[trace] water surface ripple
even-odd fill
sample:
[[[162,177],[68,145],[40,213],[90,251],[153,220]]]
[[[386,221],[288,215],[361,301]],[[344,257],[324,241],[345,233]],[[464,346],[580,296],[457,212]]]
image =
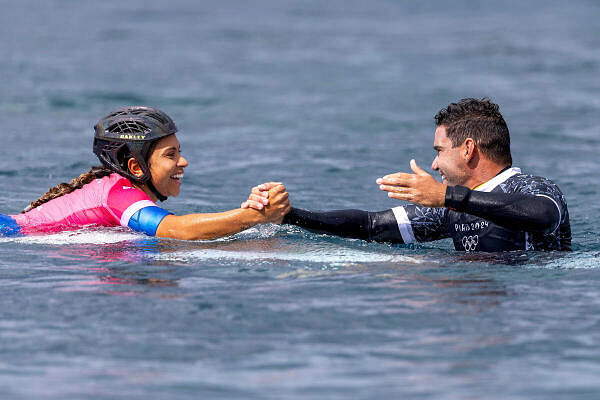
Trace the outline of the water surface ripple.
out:
[[[149,238],[119,229],[89,229],[46,236],[0,239],[0,397],[4,399],[297,399],[398,398],[431,399],[596,399],[600,397],[600,299],[598,270],[600,259],[597,159],[600,95],[600,5],[594,2],[527,1],[477,2],[307,1],[203,2],[185,1],[22,2],[0,1],[0,72],[3,84],[0,105],[3,145],[0,149],[1,213],[16,213],[53,184],[71,179],[96,162],[91,152],[91,125],[110,109],[130,103],[155,104],[175,117],[184,154],[189,161],[181,196],[164,204],[175,213],[210,212],[237,207],[254,184],[270,180],[284,180],[295,205],[311,209],[357,208],[379,211],[397,205],[376,189],[375,178],[407,168],[410,157],[427,169],[432,161],[433,114],[458,98],[490,96],[499,103],[511,130],[513,159],[524,171],[551,177],[566,194],[572,220],[574,253],[455,254],[449,241],[415,246],[392,246],[313,234],[291,227],[265,226],[217,241],[189,242]]]

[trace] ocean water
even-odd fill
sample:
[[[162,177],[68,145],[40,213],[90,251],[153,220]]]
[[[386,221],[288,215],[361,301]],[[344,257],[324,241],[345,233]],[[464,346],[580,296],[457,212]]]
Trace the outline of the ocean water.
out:
[[[378,190],[374,179],[387,173],[408,170],[411,157],[428,171],[433,157],[433,115],[448,103],[464,97],[490,97],[499,104],[511,131],[514,166],[553,179],[565,193],[570,207],[574,252],[567,254],[537,252],[475,255],[456,254],[448,241],[412,246],[393,246],[313,234],[293,227],[261,226],[218,241],[185,242],[150,238],[120,229],[88,229],[45,236],[0,239],[0,399],[382,399],[600,399],[600,221],[598,164],[600,99],[600,4],[595,1],[460,1],[456,2],[344,1],[105,1],[101,2],[0,0],[0,177],[5,193],[0,199],[1,213],[16,213],[51,186],[69,180],[97,162],[91,151],[92,124],[109,111],[124,104],[154,104],[175,118],[184,154],[189,161],[180,197],[168,200],[164,207],[176,213],[211,212],[238,207],[254,184],[277,179],[286,183],[293,205],[310,209],[356,208],[379,211],[398,205]]]

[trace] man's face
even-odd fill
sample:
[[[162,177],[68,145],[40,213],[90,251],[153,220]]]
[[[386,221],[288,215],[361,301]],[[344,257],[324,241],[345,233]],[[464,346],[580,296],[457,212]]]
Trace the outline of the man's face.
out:
[[[436,128],[434,140],[434,149],[437,153],[432,163],[432,169],[439,172],[444,183],[451,186],[462,185],[468,180],[467,169],[464,158],[461,157],[461,154],[464,150],[462,144],[456,147],[452,147],[452,141],[447,137],[445,126],[441,125]]]

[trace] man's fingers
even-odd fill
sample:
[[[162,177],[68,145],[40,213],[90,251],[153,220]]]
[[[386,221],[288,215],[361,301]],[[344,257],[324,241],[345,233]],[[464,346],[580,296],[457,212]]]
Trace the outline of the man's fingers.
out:
[[[414,184],[415,175],[422,176],[429,176],[431,175],[419,167],[414,159],[411,159],[410,164],[411,169],[415,174],[399,172],[391,174],[389,174],[377,179],[376,182],[377,184],[407,186]]]
[[[279,185],[282,185],[282,182],[266,182],[258,186],[262,188],[261,190],[269,190]]]
[[[283,193],[279,193],[271,198],[270,205],[275,205],[284,203],[289,202],[289,194],[286,192],[281,192]]]
[[[385,191],[391,193],[410,193],[414,192],[414,189],[407,187],[396,186],[390,185],[380,185],[380,190]]]
[[[431,175],[419,167],[414,159],[411,159],[410,164],[412,171],[416,174],[422,176],[428,176]]]
[[[266,182],[264,183],[256,186],[251,189],[252,193],[258,194],[267,192],[271,189],[279,185],[282,185],[282,182]]]
[[[269,192],[271,194],[275,194],[283,192],[285,192],[286,189],[284,185],[283,184],[279,184],[270,189]]]
[[[395,172],[397,173],[388,174],[384,176],[381,178],[379,179],[391,179],[401,177],[406,175],[410,175],[411,174],[400,172]]]
[[[409,186],[413,182],[414,178],[414,174],[398,173],[397,174],[387,175],[377,180],[377,183],[381,185]]]
[[[414,197],[414,194],[412,193],[398,193],[388,192],[388,197],[400,200],[408,201],[412,201]]]

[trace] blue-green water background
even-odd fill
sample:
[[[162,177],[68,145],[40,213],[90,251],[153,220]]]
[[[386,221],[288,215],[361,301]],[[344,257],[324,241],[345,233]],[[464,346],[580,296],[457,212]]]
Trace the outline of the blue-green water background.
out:
[[[97,162],[91,152],[91,125],[111,109],[128,104],[150,104],[166,110],[178,123],[184,155],[190,160],[181,194],[164,205],[175,213],[210,212],[237,207],[254,184],[270,180],[285,181],[294,205],[311,209],[358,208],[378,211],[397,205],[375,187],[376,177],[408,168],[410,157],[428,169],[432,159],[433,114],[458,98],[488,96],[499,103],[511,130],[513,159],[524,171],[551,177],[565,192],[570,208],[575,252],[567,255],[537,253],[468,257],[454,253],[449,242],[407,247],[376,244],[311,234],[297,229],[266,226],[221,241],[188,243],[147,238],[119,230],[93,230],[40,237],[0,240],[0,398],[5,399],[244,399],[369,398],[469,399],[600,399],[600,334],[598,165],[600,98],[600,3],[593,1],[446,1],[410,2],[375,0],[283,1],[6,1],[0,1],[0,181],[4,188],[0,212],[16,213],[53,184],[70,179]]]

